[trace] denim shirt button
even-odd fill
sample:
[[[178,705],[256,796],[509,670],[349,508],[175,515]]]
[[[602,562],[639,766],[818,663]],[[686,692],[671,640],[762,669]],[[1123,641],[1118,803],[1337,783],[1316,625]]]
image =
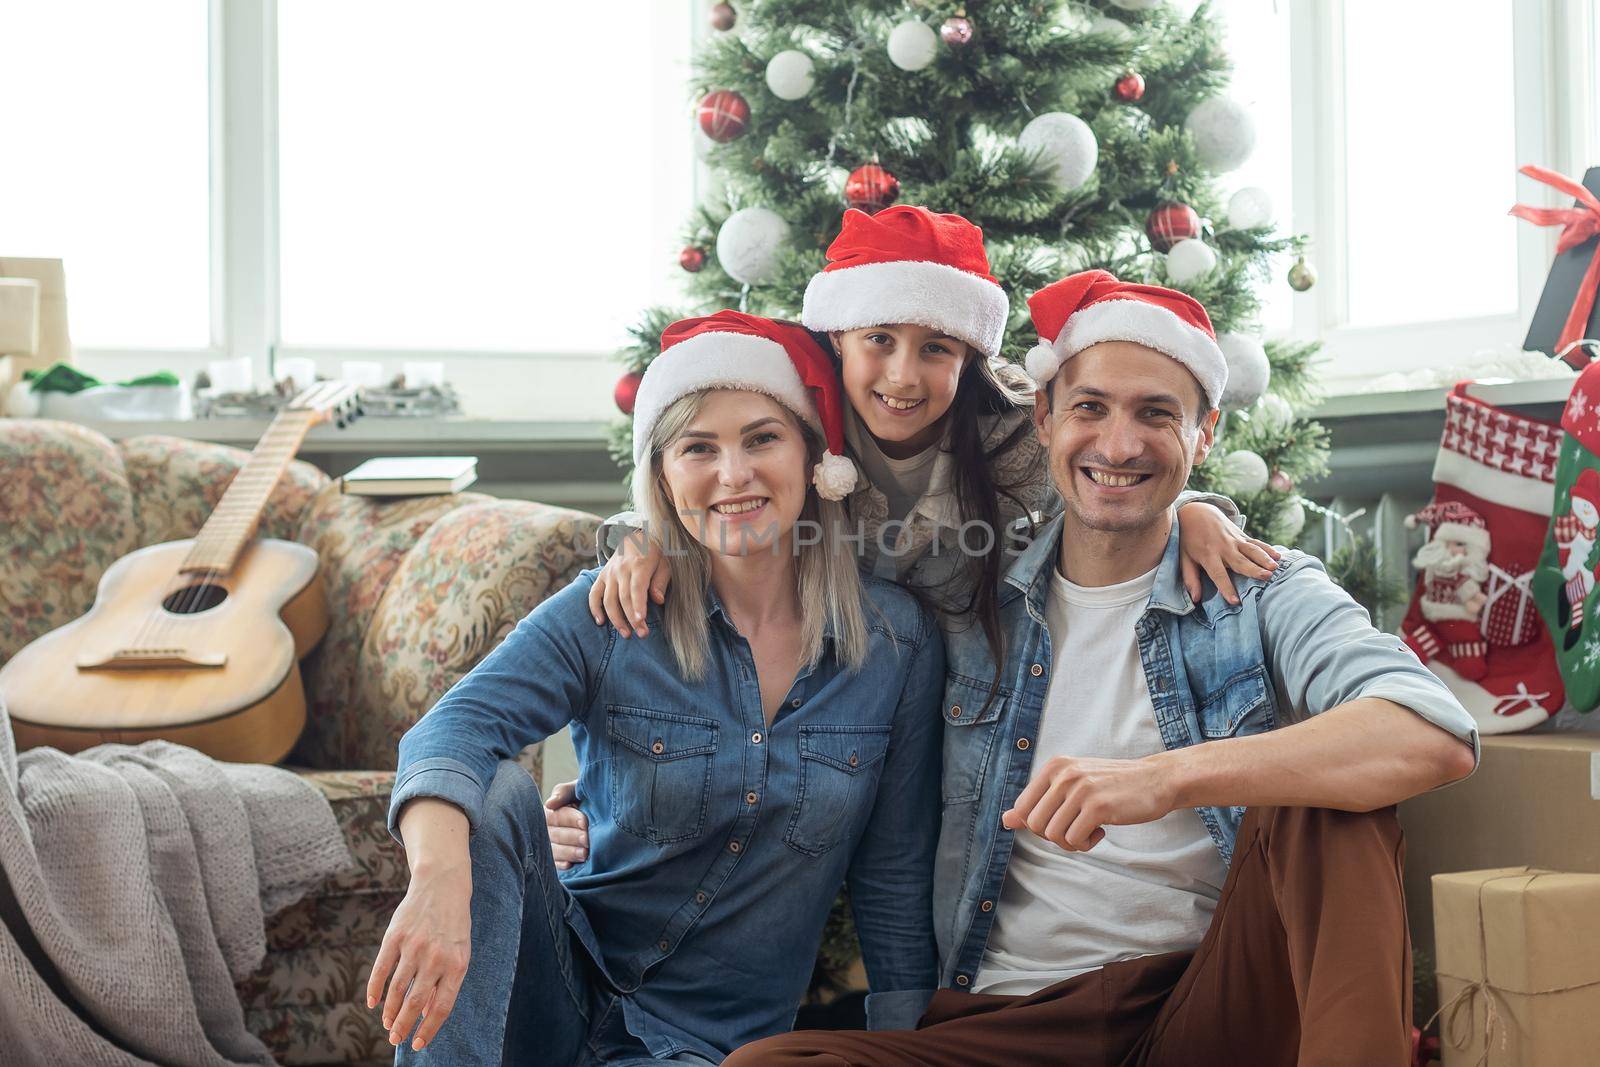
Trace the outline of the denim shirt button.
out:
[[[858,766],[858,754],[853,751],[848,760],[850,766],[854,767]]]
[[[658,944],[659,949],[664,952],[668,950],[670,946],[670,942],[666,940],[661,940]]]
[[[802,704],[801,698],[793,698],[790,702],[791,708],[799,708]]]
[[[707,900],[707,894],[703,891],[697,891],[695,895],[695,900],[697,904],[704,904]]]
[[[1017,748],[1024,751],[1028,749],[1030,744],[1029,740],[1026,737],[1017,739],[1016,746]]]
[[[737,841],[731,841],[728,846],[729,851],[736,854],[741,851],[741,844]]]
[[[981,911],[987,913],[992,911],[994,907],[994,902],[991,900],[985,900],[980,904]]]
[[[957,985],[963,987],[967,987],[970,983],[970,978],[965,975],[958,975],[955,980]]]
[[[651,750],[653,753],[658,755],[664,753],[664,744],[662,740],[658,739],[651,745]]]
[[[1042,676],[1044,672],[1043,665],[1036,663],[1031,666],[1031,675],[1036,678]]]
[[[950,714],[951,718],[959,718],[962,713],[961,705],[951,705]]]
[[[752,734],[751,740],[752,744],[758,745],[762,743],[763,737],[759,731]]]
[[[759,794],[753,791],[751,791],[746,794],[745,799],[747,804],[753,805],[757,803],[759,799]]]

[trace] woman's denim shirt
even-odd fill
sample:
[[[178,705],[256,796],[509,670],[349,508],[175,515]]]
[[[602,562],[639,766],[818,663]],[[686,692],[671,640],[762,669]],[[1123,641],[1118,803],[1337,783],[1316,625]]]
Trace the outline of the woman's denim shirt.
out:
[[[653,604],[648,638],[621,639],[610,625],[596,625],[586,603],[597,571],[588,571],[540,606],[402,738],[388,825],[397,838],[399,809],[416,796],[440,797],[461,807],[475,829],[498,762],[570,724],[580,767],[577,796],[590,822],[590,858],[561,874],[574,902],[567,921],[624,999],[627,1026],[658,1057],[688,1050],[716,1059],[745,1042],[789,1029],[810,978],[827,914],[841,885],[847,882],[871,988],[868,1022],[876,1028],[912,1027],[938,981],[930,898],[938,830],[944,646],[933,620],[906,592],[887,582],[864,578],[870,647],[863,669],[848,673],[835,658],[830,628],[819,664],[800,673],[771,726],[766,725],[752,652],[712,591],[708,594],[709,658],[705,679],[691,684],[682,678]]]

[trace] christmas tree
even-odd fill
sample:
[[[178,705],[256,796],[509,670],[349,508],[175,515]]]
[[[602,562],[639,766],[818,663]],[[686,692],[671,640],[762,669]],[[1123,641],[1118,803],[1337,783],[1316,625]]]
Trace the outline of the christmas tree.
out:
[[[1326,433],[1294,413],[1312,400],[1315,345],[1256,340],[1261,288],[1286,281],[1269,275],[1274,258],[1301,248],[1304,239],[1276,234],[1265,193],[1247,187],[1224,199],[1218,176],[1241,165],[1255,144],[1250,114],[1226,95],[1229,68],[1221,26],[1205,5],[1187,15],[1158,0],[1125,0],[1100,6],[1057,0],[973,0],[963,6],[901,0],[748,0],[709,9],[715,31],[697,57],[693,94],[699,131],[719,189],[690,222],[681,258],[690,298],[682,308],[649,310],[635,329],[617,399],[627,412],[638,376],[657,352],[660,330],[675,318],[726,307],[797,319],[805,287],[848,206],[872,211],[900,201],[964,215],[983,227],[994,274],[1010,293],[1014,314],[1004,354],[1018,361],[1034,341],[1024,303],[1029,293],[1072,272],[1093,267],[1190,292],[1208,308],[1231,368],[1217,450],[1192,478],[1194,487],[1226,492],[1239,502],[1253,535],[1292,544],[1306,523],[1296,486],[1326,469]],[[614,430],[613,453],[625,468],[631,460],[631,425],[623,419]],[[1302,258],[1287,281],[1302,289],[1314,278]]]
[[[1271,275],[1274,260],[1303,249],[1304,239],[1276,232],[1265,192],[1247,187],[1224,197],[1221,177],[1247,159],[1255,143],[1250,114],[1227,96],[1229,68],[1221,25],[1204,4],[1188,15],[1159,0],[1083,3],[1058,0],[969,0],[965,5],[909,0],[745,0],[709,8],[714,33],[698,55],[691,99],[718,190],[690,220],[681,257],[689,299],[680,309],[651,308],[636,327],[616,397],[625,415],[664,326],[677,318],[725,307],[794,320],[846,206],[873,212],[898,201],[963,215],[982,226],[994,275],[1008,291],[1014,312],[1003,355],[1019,362],[1035,340],[1025,305],[1028,294],[1075,271],[1093,268],[1186,291],[1206,305],[1231,368],[1217,447],[1190,484],[1232,495],[1256,537],[1292,545],[1307,519],[1297,486],[1326,470],[1327,433],[1295,413],[1313,401],[1315,344],[1259,341],[1260,292],[1269,284],[1309,288],[1315,277],[1302,257],[1285,278]],[[1371,608],[1397,592],[1377,579],[1372,549],[1357,539],[1329,560],[1332,576]],[[847,916],[838,908],[824,945],[816,989],[836,979],[855,956]],[[631,464],[631,423],[618,421],[612,452],[625,469]]]

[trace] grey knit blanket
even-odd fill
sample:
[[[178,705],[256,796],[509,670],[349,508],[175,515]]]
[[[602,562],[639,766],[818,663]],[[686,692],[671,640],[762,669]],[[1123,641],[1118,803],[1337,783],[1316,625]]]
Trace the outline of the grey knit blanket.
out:
[[[0,1061],[7,1064],[186,1065],[273,1064],[271,1053],[247,1028],[233,983],[253,973],[266,955],[265,918],[353,863],[331,809],[320,792],[297,776],[275,767],[218,763],[194,750],[164,742],[101,746],[72,757],[47,747],[16,754],[9,721],[0,706],[0,865],[22,930],[0,921]],[[36,967],[29,954],[49,961]]]

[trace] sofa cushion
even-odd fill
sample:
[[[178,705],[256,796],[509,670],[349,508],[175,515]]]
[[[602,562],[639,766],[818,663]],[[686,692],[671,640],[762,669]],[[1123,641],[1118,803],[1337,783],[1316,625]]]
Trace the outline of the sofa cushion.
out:
[[[194,537],[223,495],[234,476],[250,457],[248,452],[237,448],[170,436],[148,435],[127,439],[120,446],[128,481],[133,493],[134,514],[140,546]],[[311,499],[330,479],[310,463],[293,460],[269,497],[259,530],[262,536],[294,540]]]
[[[0,420],[0,543],[5,581],[0,583],[0,663],[32,640],[81,616],[92,606],[99,580],[109,565],[139,545],[130,488],[118,450],[106,437],[86,428],[51,420]]]

